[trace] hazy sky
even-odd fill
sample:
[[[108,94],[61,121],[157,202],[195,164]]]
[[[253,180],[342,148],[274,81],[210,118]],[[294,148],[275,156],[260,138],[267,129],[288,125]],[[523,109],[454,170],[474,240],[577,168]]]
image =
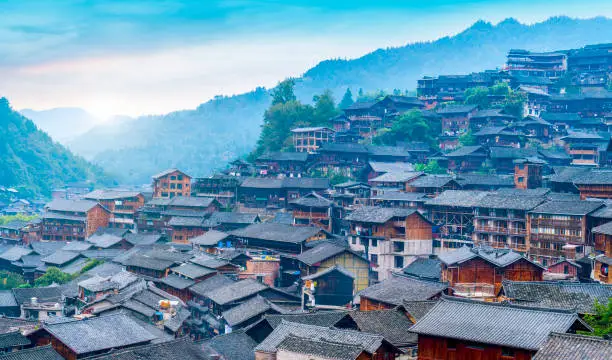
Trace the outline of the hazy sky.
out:
[[[152,1],[134,0],[100,1],[56,0],[0,0],[0,96],[7,96],[15,108],[43,109],[70,106],[81,107],[101,117],[117,114],[135,115],[167,112],[180,109],[192,108],[218,94],[230,95],[251,90],[258,86],[272,86],[285,77],[299,75],[319,61],[329,58],[354,58],[380,47],[397,46],[420,40],[432,40],[445,35],[457,33],[480,18],[495,23],[514,16],[521,22],[532,23],[557,15],[577,17],[612,16],[612,0],[431,0],[427,1],[407,0],[260,0],[166,0]]]

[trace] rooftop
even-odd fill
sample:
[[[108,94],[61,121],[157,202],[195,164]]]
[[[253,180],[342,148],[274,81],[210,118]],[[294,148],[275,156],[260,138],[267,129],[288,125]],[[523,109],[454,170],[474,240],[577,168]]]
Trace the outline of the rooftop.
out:
[[[604,206],[603,202],[597,201],[586,201],[580,200],[570,201],[554,200],[543,203],[531,210],[532,213],[551,214],[582,216],[589,214],[598,209]]]
[[[72,200],[56,199],[45,205],[45,208],[51,211],[83,213],[88,211],[97,205],[98,203],[94,201],[86,200]]]
[[[534,356],[532,360],[587,360],[608,359],[612,359],[612,341],[603,339],[598,337],[572,334],[558,333],[551,333],[546,341]]]
[[[362,222],[382,224],[394,218],[405,218],[419,211],[413,209],[393,208],[381,207],[365,206],[357,209],[344,218],[348,221]]]
[[[258,239],[273,241],[295,243],[301,243],[321,232],[320,228],[309,226],[293,226],[280,223],[255,223],[245,228],[232,231],[230,234],[236,237]]]
[[[223,305],[252,296],[268,288],[267,286],[253,279],[246,279],[240,281],[231,283],[212,290],[208,292],[207,297],[217,304]]]
[[[415,300],[429,300],[434,297],[439,295],[447,288],[446,284],[430,281],[424,281],[401,276],[393,276],[377,284],[371,286],[358,293],[359,296],[394,305],[401,305],[404,300],[412,301]]]
[[[425,205],[433,206],[431,205],[438,206],[467,207],[469,208],[474,207],[479,205],[483,198],[489,195],[489,193],[484,191],[456,190],[446,190],[436,197],[427,201]]]

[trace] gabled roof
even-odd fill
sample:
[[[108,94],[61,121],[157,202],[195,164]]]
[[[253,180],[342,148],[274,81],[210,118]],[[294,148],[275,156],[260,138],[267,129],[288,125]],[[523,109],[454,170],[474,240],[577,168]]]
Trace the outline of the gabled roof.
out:
[[[165,341],[160,343],[150,344],[111,351],[110,353],[90,358],[88,359],[105,360],[130,360],[153,359],[176,360],[208,360],[212,359],[208,353],[202,349],[198,343],[194,343],[189,337],[183,337],[175,340]]]
[[[551,333],[546,341],[534,356],[532,360],[587,360],[612,359],[612,341],[603,339],[599,337],[573,334],[559,333]]]
[[[314,311],[314,312],[290,314],[268,314],[264,315],[264,318],[272,328],[276,328],[284,321],[295,323],[320,326],[325,327],[331,327],[337,324],[342,319],[348,315],[348,311]]]
[[[595,301],[605,304],[612,295],[612,285],[593,283],[551,282],[524,282],[504,280],[502,284],[504,294],[511,302],[516,304],[542,308],[563,309],[575,311],[582,314],[595,312],[594,307]]]
[[[368,150],[366,146],[361,144],[343,143],[325,143],[317,150],[322,153],[327,152],[352,153],[367,154]]]
[[[311,207],[326,208],[331,206],[333,202],[316,193],[312,193],[308,194],[299,198],[295,200],[290,201],[291,204],[297,205],[305,207]]]
[[[88,200],[72,200],[56,199],[45,205],[45,208],[50,211],[71,212],[86,212],[90,210],[98,204],[97,202]]]
[[[190,177],[190,176],[179,170],[175,168],[170,168],[172,169],[168,169],[157,174],[152,176],[153,179],[157,179],[170,174],[174,172],[179,172],[179,173],[188,177]]]
[[[258,214],[237,212],[213,212],[207,220],[206,223],[227,224],[251,224],[260,220]]]
[[[477,109],[477,105],[448,105],[443,108],[438,110],[437,111],[438,114],[446,115],[451,114],[459,114],[468,113]]]
[[[12,220],[2,225],[0,225],[0,228],[16,230],[20,230],[24,228],[24,227],[28,225],[28,221],[16,220]]]
[[[445,186],[454,181],[453,176],[447,175],[426,175],[418,178],[408,183],[408,186],[418,188],[440,188]]]
[[[175,289],[182,290],[183,290],[195,284],[195,281],[194,281],[190,279],[186,279],[177,275],[173,274],[171,274],[166,277],[159,280],[159,282],[164,284]]]
[[[386,173],[391,172],[395,173],[400,172],[414,172],[414,165],[410,163],[400,162],[389,162],[369,161],[369,165],[374,172],[381,173]]]
[[[47,345],[41,346],[15,352],[11,352],[1,355],[0,356],[0,360],[64,360],[64,357],[63,357],[53,349],[52,345]]]
[[[30,249],[24,247],[18,246],[13,246],[1,254],[0,255],[0,259],[3,259],[9,261],[17,261],[23,256],[31,254],[33,251]]]
[[[81,241],[73,241],[68,243],[61,248],[61,250],[68,251],[84,251],[89,249],[93,247],[93,244]]]
[[[12,332],[0,334],[0,349],[4,349],[8,348],[31,345],[31,341],[26,337],[19,331],[14,331],[16,332]]]
[[[226,260],[203,253],[189,260],[192,263],[204,267],[211,269],[215,269],[232,264]]]
[[[439,300],[419,300],[415,301],[404,301],[401,306],[411,318],[417,321],[423,317],[436,305]]]
[[[553,200],[544,203],[531,210],[532,213],[553,214],[571,215],[578,216],[583,216],[589,214],[598,209],[604,206],[603,202],[597,201],[591,201],[577,200],[573,201]]]
[[[522,196],[499,194],[489,194],[480,200],[478,207],[482,208],[499,209],[526,210],[530,210],[547,200],[543,197],[539,196]]]
[[[410,180],[414,179],[424,174],[423,172],[413,171],[399,171],[397,172],[387,172],[383,174],[369,180],[369,182],[406,182]]]
[[[207,297],[209,293],[213,291],[218,288],[229,285],[235,282],[229,278],[223,275],[219,274],[206,279],[197,283],[188,289],[192,292],[197,295]]]
[[[39,303],[50,302],[61,302],[62,298],[62,293],[60,287],[54,286],[47,286],[49,287],[29,288],[16,288],[12,289],[15,299],[19,305],[30,302],[33,297],[37,298]]]
[[[184,276],[191,279],[197,279],[217,272],[213,268],[201,266],[193,263],[186,263],[169,269],[173,272]]]
[[[104,200],[113,200],[129,198],[138,197],[136,196],[143,195],[139,192],[135,191],[115,190],[103,189],[99,189],[91,192],[83,196],[84,199],[97,200],[95,201]]]
[[[542,119],[543,119],[550,122],[576,122],[580,121],[581,117],[578,113],[558,113],[548,112],[544,112],[540,115]]]
[[[222,315],[226,322],[232,327],[234,327],[254,318],[270,311],[277,313],[284,313],[283,309],[277,306],[266,299],[258,295],[222,313]]]
[[[163,238],[163,234],[147,233],[129,233],[125,235],[125,240],[129,243],[133,245],[151,245],[159,241]]]
[[[269,288],[267,286],[253,279],[245,279],[240,281],[225,285],[208,292],[207,297],[212,301],[219,305],[223,305],[249,297]]]
[[[110,234],[94,234],[86,240],[90,243],[96,247],[103,248],[108,248],[113,246],[119,243],[123,240],[123,237]]]
[[[241,183],[241,188],[253,188],[272,189],[291,188],[314,189],[323,190],[329,188],[329,179],[325,178],[310,178],[303,177],[299,178],[286,178],[282,179],[272,178],[247,178]]]
[[[298,337],[289,335],[277,346],[277,350],[300,354],[309,358],[315,356],[321,359],[348,360],[357,360],[364,351],[363,346],[341,343],[320,339],[314,339]]]
[[[363,332],[382,335],[388,341],[396,347],[403,347],[417,344],[417,335],[409,331],[412,325],[410,320],[399,307],[393,309],[366,311],[353,311],[349,313],[350,317],[354,320],[357,325],[359,330]]]
[[[336,265],[310,275],[302,277],[303,280],[315,280],[321,277],[331,273],[333,272],[337,272],[343,275],[352,279],[355,279],[355,274],[354,274],[343,267],[339,265],[336,264]]]
[[[431,199],[426,202],[426,205],[462,207],[473,207],[477,206],[483,198],[490,193],[483,191],[455,190],[446,190],[436,197]]]
[[[330,258],[349,250],[345,247],[340,246],[330,242],[323,242],[313,248],[303,252],[299,255],[295,259],[307,265],[311,266],[322,261]]]
[[[573,180],[574,184],[579,185],[612,185],[612,171],[590,171],[577,175]]]
[[[506,267],[518,261],[523,260],[543,269],[543,267],[518,253],[510,249],[497,249],[485,246],[472,248],[464,246],[456,250],[442,253],[437,256],[441,262],[448,266],[460,264],[473,259],[478,258],[482,259],[492,264],[497,267]]]
[[[55,265],[60,266],[65,264],[81,256],[80,252],[67,251],[59,250],[48,256],[41,258],[41,261],[49,265]]]
[[[204,343],[204,347],[212,349],[213,351],[222,356],[222,359],[251,360],[255,360],[255,356],[254,349],[257,344],[251,337],[241,330],[237,330],[230,333],[216,336]]]
[[[204,227],[204,218],[195,217],[191,217],[173,216],[168,222],[168,226],[175,227]]]
[[[425,257],[421,257],[416,259],[410,264],[402,270],[403,273],[409,276],[419,279],[434,281],[439,281],[441,274],[441,267],[440,260],[436,258]]]
[[[119,314],[100,317],[95,317],[83,320],[43,325],[44,329],[77,354],[81,355],[103,350],[150,342],[150,341],[156,338],[127,316]]]
[[[398,191],[387,191],[371,196],[370,199],[375,200],[403,201],[425,202],[428,199],[424,193],[418,193]]]
[[[428,300],[441,294],[448,286],[443,283],[428,281],[424,281],[401,276],[393,276],[377,284],[371,286],[359,292],[359,296],[394,305],[401,305],[404,300]]]
[[[384,338],[380,335],[370,334],[358,331],[333,329],[325,327],[287,322],[283,320],[279,326],[262,342],[254,350],[270,353],[275,353],[279,345],[289,336],[296,336],[303,339],[310,339],[315,338],[350,345],[360,345],[366,351],[371,354],[375,353],[376,351],[383,343]]]
[[[166,260],[148,256],[139,254],[135,254],[129,258],[125,261],[124,265],[161,271],[169,268],[178,262],[174,260]]]
[[[612,221],[606,223],[593,228],[592,229],[591,231],[594,233],[599,234],[612,235]]]
[[[189,239],[190,242],[195,245],[206,246],[217,246],[219,242],[225,240],[230,234],[220,231],[214,230],[208,230],[205,234]]]
[[[262,155],[257,158],[258,161],[287,161],[302,162],[306,162],[308,158],[308,152],[269,152],[271,153],[266,153]]]
[[[29,245],[35,253],[44,256],[49,255],[55,252],[55,251],[62,250],[67,243],[68,242],[56,241],[33,241]]]
[[[423,217],[416,209],[392,208],[383,207],[365,206],[357,209],[345,217],[346,221],[374,223],[382,224],[396,217],[405,218],[415,213],[419,214],[419,216]]]
[[[457,149],[446,154],[443,155],[448,158],[449,158],[469,156],[472,155],[472,156],[476,156],[476,155],[485,157],[486,155],[484,152],[482,147],[478,145],[474,145],[476,146],[464,146]]]
[[[397,146],[382,146],[368,145],[366,147],[370,156],[384,156],[407,157],[411,157],[407,150],[403,147]]]
[[[310,226],[294,226],[278,223],[259,223],[257,224],[252,224],[245,228],[232,231],[230,234],[236,237],[258,239],[273,241],[295,243],[301,243],[323,231],[319,228]]]
[[[503,146],[491,146],[490,149],[490,155],[491,159],[516,159],[535,156],[537,155],[537,150],[532,148],[518,148]]]
[[[584,329],[588,329],[575,313],[560,311],[553,311],[475,301],[444,297],[422,318],[410,330],[419,335],[432,336],[503,346],[519,349],[538,350],[544,343],[551,332],[567,332],[578,325]]]

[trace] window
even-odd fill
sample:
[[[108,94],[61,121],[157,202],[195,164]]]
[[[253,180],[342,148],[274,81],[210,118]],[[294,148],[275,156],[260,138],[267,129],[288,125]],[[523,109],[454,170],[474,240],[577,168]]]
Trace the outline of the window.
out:
[[[170,180],[176,180],[176,176],[172,176],[171,175]]]
[[[177,189],[182,189],[182,184],[178,183],[180,184],[177,184]]]
[[[502,349],[502,353],[501,355],[505,357],[513,357],[515,356],[515,352],[514,349],[503,347]]]
[[[394,241],[393,244],[393,251],[396,252],[404,252],[405,245],[404,242],[398,241]]]
[[[447,342],[447,350],[456,350],[457,344],[456,340],[452,339],[448,339]]]
[[[524,181],[524,177],[518,177],[518,181],[519,183],[523,183]]]
[[[376,265],[378,265],[378,255],[376,254],[372,254],[370,255],[371,259],[371,262]]]
[[[569,274],[569,267],[568,265],[564,265],[564,274]]]
[[[377,247],[377,244],[378,240],[376,239],[372,239],[372,245],[370,246],[375,247]]]
[[[358,244],[357,243],[356,237],[352,237],[352,244],[354,245]]]
[[[404,266],[404,258],[401,256],[394,256],[394,267],[397,268],[403,268]]]

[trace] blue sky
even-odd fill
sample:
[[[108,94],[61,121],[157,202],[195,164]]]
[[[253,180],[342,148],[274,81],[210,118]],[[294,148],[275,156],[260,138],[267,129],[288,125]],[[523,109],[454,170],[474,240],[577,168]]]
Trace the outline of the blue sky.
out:
[[[329,58],[354,58],[381,47],[400,46],[414,41],[431,40],[461,31],[480,18],[494,23],[513,16],[522,22],[532,23],[557,15],[577,17],[612,16],[612,0],[570,0],[488,0],[456,1],[375,0],[329,1],[319,0],[269,0],[257,1],[235,0],[86,1],[68,0],[41,1],[31,0],[0,0],[0,95],[8,97],[15,107],[41,109],[66,106],[82,107],[97,115],[162,113],[185,108],[193,108],[215,95],[240,93],[260,86],[272,86],[283,77],[299,75],[319,61]]]

